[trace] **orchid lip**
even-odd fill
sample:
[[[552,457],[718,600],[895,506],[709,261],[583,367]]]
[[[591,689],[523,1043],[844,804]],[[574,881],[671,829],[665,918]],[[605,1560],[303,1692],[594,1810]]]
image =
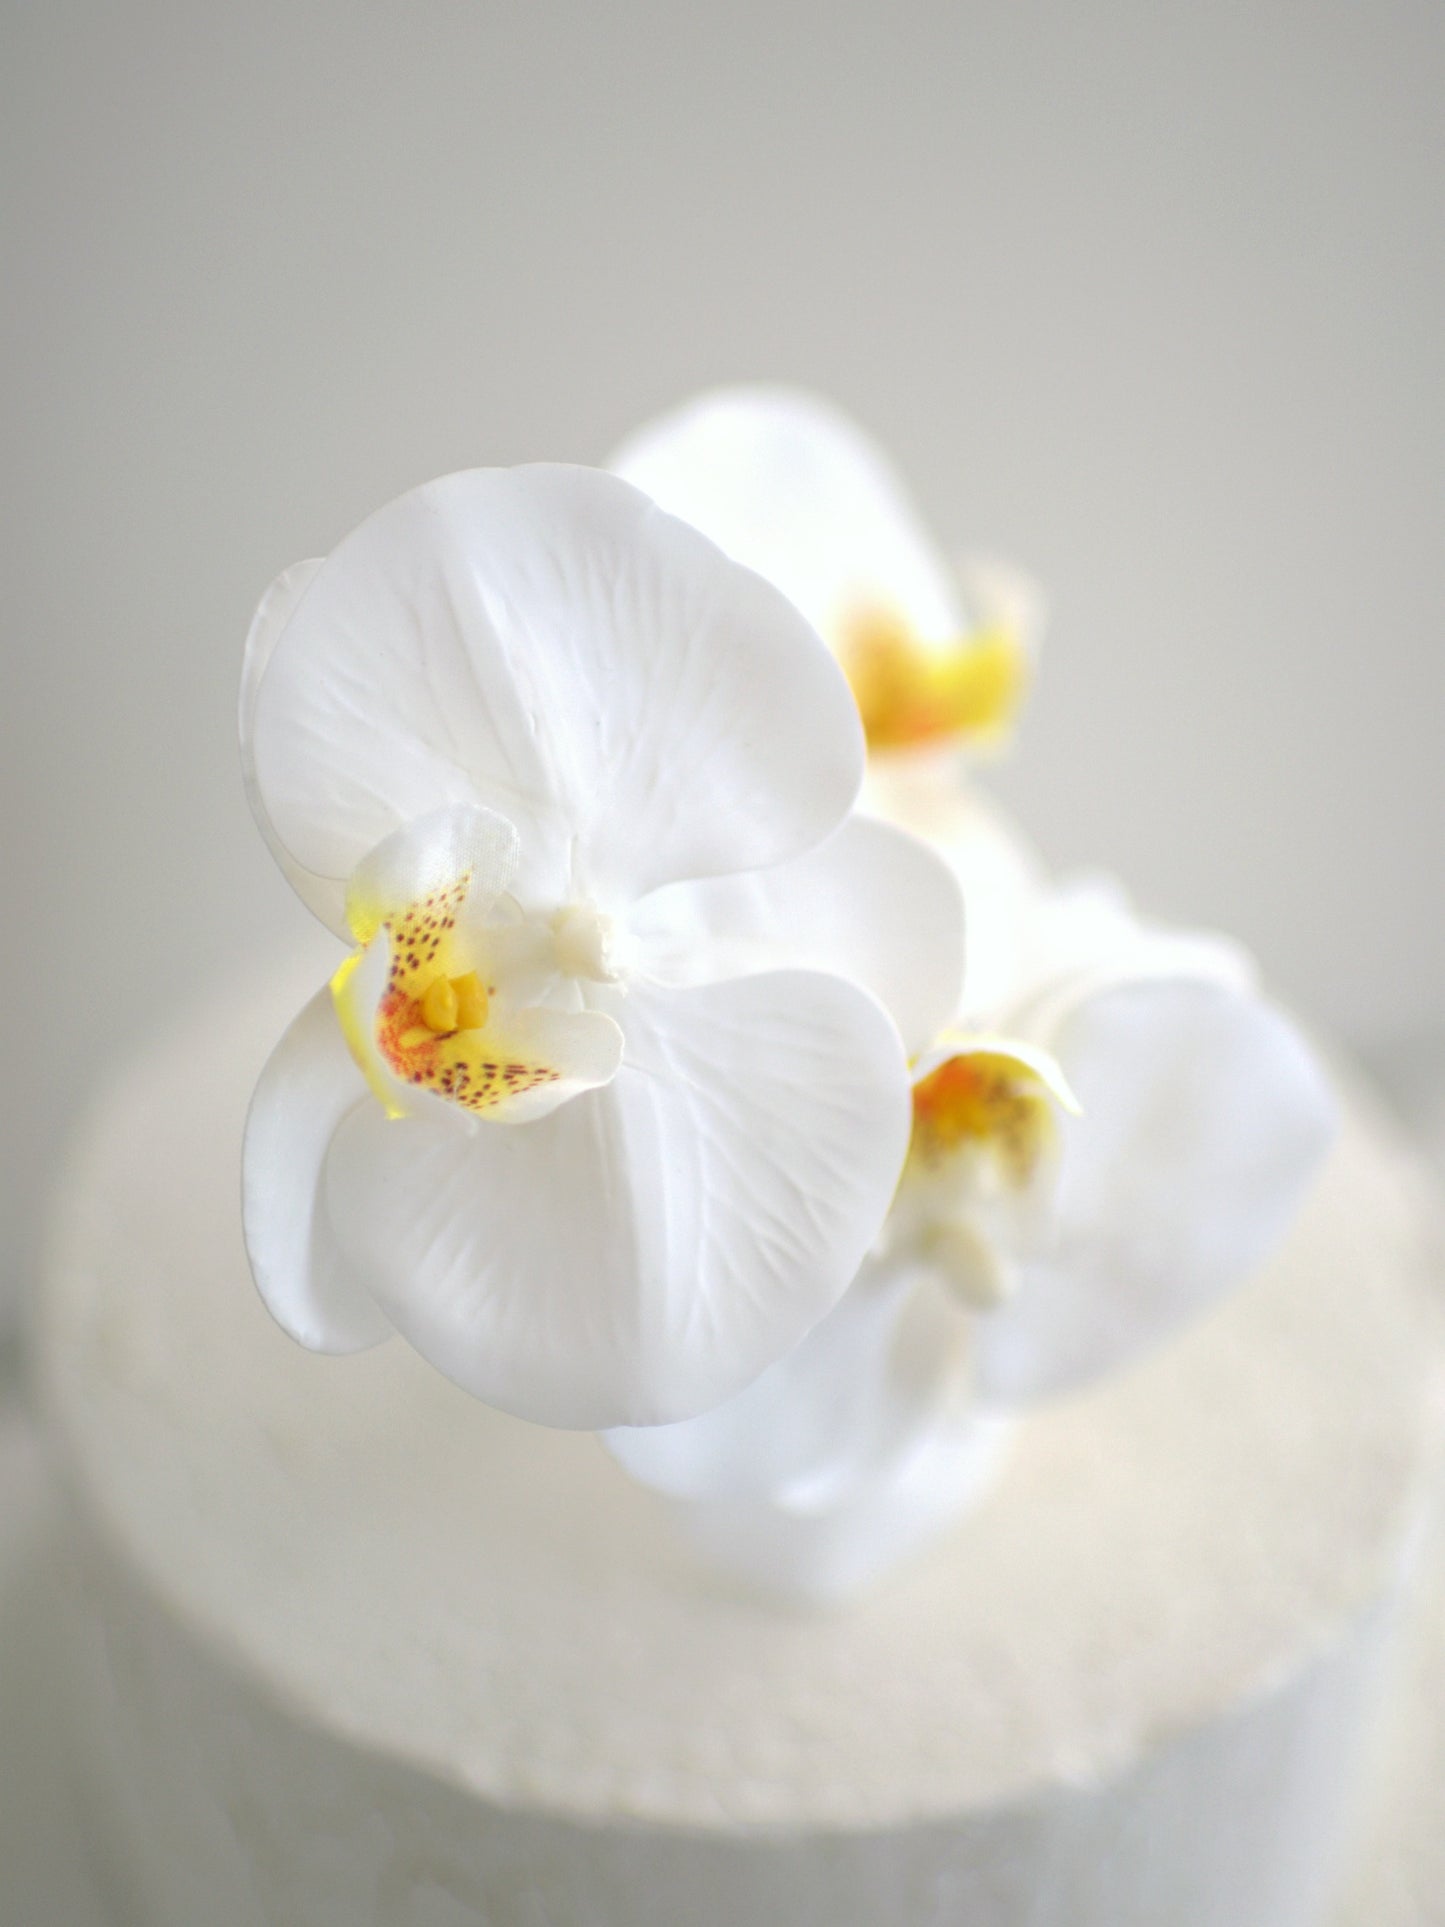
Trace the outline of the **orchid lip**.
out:
[[[1036,1051],[1010,1044],[1008,1040],[980,1038],[937,1057],[914,1084],[914,1133],[911,1160],[920,1167],[935,1167],[963,1156],[987,1158],[1007,1185],[1018,1190],[1028,1186],[1052,1140],[1056,1125],[1055,1108],[1078,1109],[1061,1074]]]
[[[515,828],[496,812],[459,805],[423,817],[385,840],[357,868],[347,893],[355,950],[332,977],[338,1019],[354,1059],[390,1117],[405,1118],[441,1100],[450,1115],[466,1123],[531,1121],[572,1096],[609,1081],[620,1063],[621,1037],[613,1020],[602,1013],[556,1008],[553,992],[566,979],[583,975],[611,982],[607,920],[584,904],[550,917],[528,912],[508,893],[521,848]]]
[[[1019,636],[1001,623],[937,645],[924,642],[905,618],[888,609],[863,609],[852,614],[840,627],[837,650],[854,692],[871,752],[916,751],[946,743],[973,742],[985,745],[1003,740],[1013,727],[1026,692],[1030,664]]]

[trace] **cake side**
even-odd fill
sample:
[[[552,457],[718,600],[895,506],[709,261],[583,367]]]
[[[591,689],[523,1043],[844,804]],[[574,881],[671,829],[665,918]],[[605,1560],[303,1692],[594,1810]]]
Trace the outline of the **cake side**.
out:
[[[81,1694],[91,1782],[116,1886],[153,1927],[273,1927],[677,1927],[788,1920],[802,1927],[937,1927],[975,1918],[996,1927],[1159,1927],[1319,1927],[1357,1840],[1356,1781],[1394,1631],[1393,1601],[1369,1609],[1294,1677],[1191,1732],[1162,1740],[1126,1769],[1093,1785],[1058,1784],[996,1806],[886,1827],[659,1825],[629,1816],[570,1818],[525,1800],[487,1798],[397,1753],[383,1755],[347,1734],[339,1709],[329,1721],[269,1687],[162,1610],[90,1540],[83,1553],[92,1608],[68,1641],[69,1691]]]

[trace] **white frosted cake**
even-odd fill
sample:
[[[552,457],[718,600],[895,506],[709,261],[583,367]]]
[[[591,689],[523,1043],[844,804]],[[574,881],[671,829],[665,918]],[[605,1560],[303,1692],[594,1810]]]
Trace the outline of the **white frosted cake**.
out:
[[[665,1501],[632,1486],[590,1437],[533,1428],[488,1411],[394,1344],[352,1361],[308,1356],[276,1330],[248,1286],[235,1197],[240,1118],[259,1064],[297,986],[283,976],[265,1000],[204,1011],[96,1114],[73,1166],[40,1337],[47,1401],[76,1500],[76,1544],[87,1619],[82,1717],[108,1765],[104,1797],[118,1861],[156,1927],[455,1927],[474,1922],[580,1927],[983,1922],[989,1927],[1300,1927],[1317,1922],[1353,1837],[1361,1766],[1428,1470],[1435,1339],[1408,1169],[1375,1124],[1353,1118],[1293,1235],[1262,1276],[1205,1324],[1130,1374],[1031,1418],[991,1492],[953,1531],[883,1588],[840,1611],[786,1610],[723,1587],[677,1543]]]
[[[1101,886],[1057,894],[1022,843],[930,755],[899,773],[909,734],[997,732],[1028,652],[999,626],[925,663],[927,571],[862,483],[841,488],[834,520],[884,530],[872,559],[916,621],[905,650],[873,605],[855,688],[872,749],[866,818],[848,817],[850,737],[806,581],[676,494],[663,470],[701,434],[710,477],[781,431],[776,514],[847,476],[835,424],[788,397],[715,401],[617,464],[718,548],[611,478],[543,470],[432,485],[272,592],[253,640],[242,721],[262,825],[298,890],[354,947],[326,990],[294,963],[193,1013],[93,1110],[62,1186],[36,1348],[44,1403],[67,1494],[69,1708],[114,1874],[144,1927],[943,1927],[1325,1927],[1371,1820],[1363,1789],[1438,1441],[1439,1341],[1415,1172],[1363,1100],[1336,1106],[1310,1051],[1227,944],[1144,927]],[[714,649],[651,657],[640,677],[586,629],[619,543],[653,544],[612,603],[645,630],[647,595]],[[439,531],[464,556],[434,594],[424,553]],[[576,571],[583,584],[554,633],[536,605]],[[406,645],[407,609],[426,607],[450,640]],[[953,965],[960,884],[972,947],[961,993]],[[808,700],[785,714],[763,641]],[[735,600],[743,660],[712,673]],[[447,695],[445,651],[461,637],[469,668]],[[381,642],[353,652],[399,582]],[[310,685],[303,664],[351,649]]]

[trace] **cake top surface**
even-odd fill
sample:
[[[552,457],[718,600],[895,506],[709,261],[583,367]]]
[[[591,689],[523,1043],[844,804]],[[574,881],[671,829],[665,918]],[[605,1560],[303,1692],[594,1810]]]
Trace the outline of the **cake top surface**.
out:
[[[1354,1115],[1286,1245],[1250,1287],[1139,1367],[1028,1417],[991,1490],[940,1542],[842,1613],[790,1610],[731,1591],[695,1566],[661,1498],[630,1483],[593,1437],[532,1426],[488,1410],[394,1342],[344,1361],[293,1347],[247,1288],[235,1193],[236,1150],[247,1096],[266,1047],[308,974],[277,967],[261,992],[201,1011],[97,1110],[63,1193],[39,1354],[58,1435],[83,1501],[155,1600],[307,1719],[492,1798],[565,1813],[703,1827],[880,1825],[1012,1797],[1058,1775],[1082,1781],[1297,1668],[1391,1580],[1416,1506],[1434,1390],[1434,1309],[1419,1282],[1414,1178],[1374,1128]]]

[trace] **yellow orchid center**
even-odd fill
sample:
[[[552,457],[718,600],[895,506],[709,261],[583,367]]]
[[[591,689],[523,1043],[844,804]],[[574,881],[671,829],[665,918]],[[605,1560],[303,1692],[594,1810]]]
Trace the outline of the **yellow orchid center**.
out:
[[[351,1053],[391,1115],[404,1114],[394,1082],[427,1089],[475,1113],[487,1112],[542,1084],[555,1083],[561,1074],[555,1065],[537,1061],[535,1050],[508,1040],[505,1026],[494,1021],[495,985],[484,982],[458,935],[458,916],[472,881],[469,871],[418,902],[400,907],[353,905],[352,927],[362,946],[343,963],[332,979],[333,998]],[[368,947],[384,934],[389,944],[389,971],[379,1002],[370,1008],[358,993],[358,970]]]
[[[844,626],[839,653],[857,703],[870,749],[895,750],[935,745],[954,737],[981,743],[996,742],[1010,730],[1022,705],[1028,682],[1028,659],[1019,637],[1004,625],[987,626],[943,647],[923,643],[905,620],[892,611],[874,610],[857,615]]]
[[[914,1124],[909,1163],[926,1170],[943,1164],[959,1152],[987,1152],[1010,1185],[1026,1186],[1053,1141],[1055,1130],[1054,1095],[1039,1070],[1011,1052],[993,1049],[968,1050],[947,1058],[913,1087]]]
[[[421,1027],[433,1035],[448,1034],[457,1029],[457,996],[450,980],[442,976],[435,979],[422,995],[419,1004]]]
[[[438,975],[420,996],[421,1024],[433,1035],[449,1035],[454,1032],[484,1028],[486,1024],[490,1001],[489,993],[474,970],[455,977]]]

